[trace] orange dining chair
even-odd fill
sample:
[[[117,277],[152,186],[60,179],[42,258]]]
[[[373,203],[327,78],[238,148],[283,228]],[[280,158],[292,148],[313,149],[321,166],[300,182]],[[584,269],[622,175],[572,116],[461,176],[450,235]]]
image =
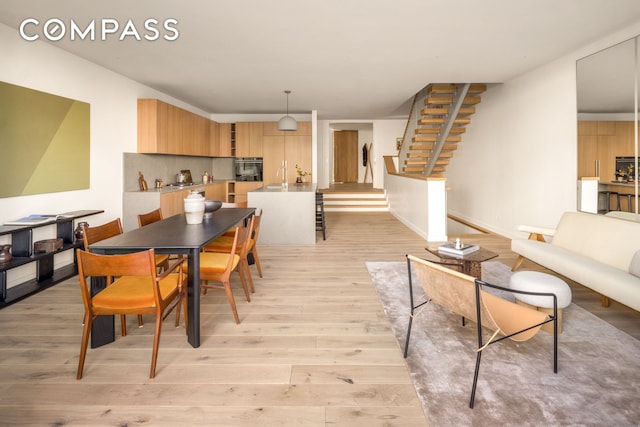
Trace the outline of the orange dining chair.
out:
[[[247,208],[248,206],[248,202],[223,202],[222,207],[223,208]],[[237,227],[233,227],[229,229],[222,235],[233,237],[235,233],[235,228]],[[238,225],[242,227],[245,225]]]
[[[261,215],[261,211],[259,211],[250,218],[248,228],[240,228],[242,239],[237,242],[236,252],[240,257],[240,267],[238,267],[238,271],[243,281],[245,273],[252,293],[256,291],[249,267],[248,255],[255,246],[255,238],[257,238],[256,227],[259,227]],[[233,238],[229,236],[224,235],[207,244],[204,248],[205,252],[231,253]]]
[[[179,307],[186,295],[186,286],[182,266],[184,259],[180,258],[159,276],[157,274],[154,249],[123,255],[105,255],[95,254],[78,249],[77,254],[78,272],[85,313],[77,375],[77,380],[82,378],[88,343],[93,321],[101,315],[152,314],[156,317],[151,364],[150,379],[155,377],[157,357],[161,332],[162,322],[174,308]],[[108,285],[95,295],[91,296],[88,277],[105,277]]]
[[[237,248],[239,237],[241,233],[240,228],[236,228],[232,243],[231,248],[227,253],[219,252],[200,252],[200,272],[201,286],[204,293],[208,289],[223,289],[225,292],[232,310],[236,324],[240,322],[230,282],[231,273],[238,270],[241,280],[247,301],[251,301],[244,276],[240,267],[240,256],[237,252]],[[209,282],[220,282],[219,286]],[[186,266],[182,267],[186,272]]]
[[[84,230],[83,241],[84,239],[84,250],[89,252],[89,245],[123,233],[123,230],[121,220],[119,218],[98,226],[86,226]],[[126,315],[120,315],[122,336],[126,336]],[[139,327],[142,327],[143,323],[142,315],[138,314],[138,323]]]
[[[163,218],[162,212],[160,208],[147,213],[138,214],[138,223],[139,227],[140,227],[162,220]],[[169,260],[170,256],[167,254],[156,254],[156,266],[159,268],[160,272],[168,268],[169,264]]]
[[[137,215],[139,228],[140,227],[162,220],[163,218],[162,210],[159,208],[152,211]],[[156,266],[159,269],[158,274],[166,270],[169,266],[170,259],[175,259],[179,256],[172,256],[168,254],[155,254]],[[187,328],[187,301],[185,297],[184,302],[185,332]],[[176,316],[175,325],[179,326],[179,319],[181,312],[181,307],[179,306],[176,311]]]

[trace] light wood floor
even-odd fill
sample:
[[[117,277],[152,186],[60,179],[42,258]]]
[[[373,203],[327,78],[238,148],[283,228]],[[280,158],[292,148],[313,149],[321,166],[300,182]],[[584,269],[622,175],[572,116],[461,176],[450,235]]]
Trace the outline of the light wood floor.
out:
[[[129,335],[101,348],[88,350],[84,379],[75,380],[81,330],[82,308],[77,279],[72,279],[0,311],[0,425],[88,425],[337,426],[421,426],[428,425],[405,367],[400,348],[394,338],[368,274],[365,261],[403,261],[406,253],[426,255],[424,241],[387,213],[327,213],[327,241],[319,240],[316,246],[259,247],[265,277],[261,279],[254,273],[257,290],[248,304],[239,291],[235,295],[242,323],[236,326],[223,292],[211,292],[202,298],[202,346],[195,350],[187,344],[183,328],[174,328],[170,318],[165,322],[160,347],[156,379],[148,380],[152,336],[151,317],[143,328],[137,328],[134,315],[128,319]],[[574,286],[574,301],[635,336],[640,338],[640,315],[615,303],[607,309],[600,308],[598,295]],[[476,234],[467,237],[500,254],[498,260],[510,265],[516,256],[509,251],[509,241],[500,237]],[[523,268],[537,268],[526,263]]]

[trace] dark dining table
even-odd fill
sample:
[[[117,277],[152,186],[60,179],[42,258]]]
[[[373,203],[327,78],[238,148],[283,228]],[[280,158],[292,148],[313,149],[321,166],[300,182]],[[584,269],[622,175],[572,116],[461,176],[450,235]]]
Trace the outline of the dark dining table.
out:
[[[94,253],[105,254],[121,254],[135,252],[152,248],[159,254],[186,254],[188,261],[188,288],[187,292],[188,310],[188,340],[191,345],[196,348],[200,346],[200,277],[199,254],[205,245],[221,235],[230,228],[241,223],[255,213],[255,208],[223,208],[213,212],[212,218],[206,219],[200,224],[187,224],[185,214],[179,214],[98,242],[89,246],[89,250]],[[114,316],[100,316],[95,320],[91,333],[91,344],[92,348],[112,342],[115,338],[115,327]],[[92,295],[98,292],[106,287],[104,278],[92,278],[91,283]]]

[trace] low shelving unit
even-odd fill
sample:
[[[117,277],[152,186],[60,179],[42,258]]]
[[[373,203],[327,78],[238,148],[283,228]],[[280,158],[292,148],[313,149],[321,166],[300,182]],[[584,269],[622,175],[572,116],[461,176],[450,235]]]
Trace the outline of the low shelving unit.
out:
[[[59,215],[57,219],[53,219],[49,222],[34,225],[0,226],[0,235],[11,235],[11,247],[12,259],[8,262],[0,264],[0,309],[20,300],[34,293],[41,291],[77,274],[77,267],[74,253],[74,263],[54,270],[54,255],[64,251],[83,247],[83,240],[75,240],[74,231],[74,220],[104,212],[103,210],[80,210]],[[55,225],[57,238],[63,239],[63,246],[58,250],[54,252],[34,253],[33,230],[36,228]],[[7,289],[7,271],[27,264],[36,262],[36,277]]]

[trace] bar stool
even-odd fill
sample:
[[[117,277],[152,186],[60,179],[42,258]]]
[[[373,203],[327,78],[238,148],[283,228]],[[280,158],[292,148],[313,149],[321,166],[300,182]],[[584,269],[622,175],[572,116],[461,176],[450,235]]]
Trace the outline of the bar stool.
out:
[[[323,192],[316,192],[316,231],[322,231],[323,240],[326,240],[326,230],[325,217],[323,197]]]
[[[619,194],[617,195],[618,201],[618,210],[621,210],[620,203],[620,199],[626,197],[627,199],[627,211],[629,212],[633,212],[634,210],[633,211],[634,206],[632,204],[632,199],[634,196],[634,194]]]
[[[602,190],[604,191],[599,191],[599,196],[605,195],[606,207],[604,211],[606,213],[612,210],[610,205],[611,203],[611,196],[616,196],[617,204],[617,209],[614,209],[620,211],[620,202],[619,193],[614,191],[606,190]]]

